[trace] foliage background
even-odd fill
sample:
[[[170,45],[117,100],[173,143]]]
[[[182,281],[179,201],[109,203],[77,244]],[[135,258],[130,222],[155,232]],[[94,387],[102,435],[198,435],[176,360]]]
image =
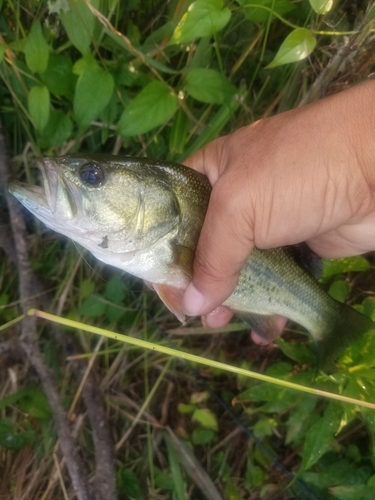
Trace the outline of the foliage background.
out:
[[[226,133],[252,121],[301,105],[365,80],[373,72],[375,47],[372,3],[364,2],[265,0],[195,0],[158,1],[80,0],[0,1],[0,89],[1,121],[14,177],[34,183],[38,176],[30,161],[37,155],[60,155],[77,151],[133,155],[181,161],[215,136]],[[38,342],[52,374],[91,482],[98,475],[96,431],[90,419],[73,360],[84,360],[84,374],[95,374],[96,392],[101,395],[115,451],[116,491],[106,498],[128,498],[333,499],[373,499],[375,491],[374,451],[375,411],[332,402],[207,368],[190,366],[179,360],[68,329],[56,333],[49,324],[39,323]],[[267,347],[253,346],[244,326],[235,322],[222,333],[207,334],[196,321],[182,329],[154,296],[137,281],[102,266],[70,242],[53,234],[24,212],[28,230],[28,246],[33,271],[44,283],[44,292],[35,291],[36,301],[57,314],[156,342],[169,343],[184,350],[288,380],[375,403],[375,344],[370,335],[344,352],[333,375],[316,374],[314,347],[293,328],[279,343]],[[19,347],[16,327],[2,332],[0,376],[0,498],[80,498],[67,469],[52,416],[54,409],[37,376],[35,368]],[[325,263],[323,283],[335,298],[355,304],[362,312],[374,318],[372,256]],[[5,241],[8,237],[8,215],[4,192],[1,197],[2,257],[0,264],[0,323],[5,323],[20,314],[16,271]],[[72,335],[79,346],[80,355],[65,342]]]

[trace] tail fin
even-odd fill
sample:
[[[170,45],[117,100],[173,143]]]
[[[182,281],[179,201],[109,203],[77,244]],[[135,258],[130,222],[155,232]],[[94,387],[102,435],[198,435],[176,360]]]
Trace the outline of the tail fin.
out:
[[[336,319],[330,331],[320,337],[320,339],[316,339],[318,364],[321,369],[329,369],[333,364],[338,354],[352,343],[359,339],[367,332],[371,330],[375,330],[375,322],[348,305],[342,304],[338,304]]]

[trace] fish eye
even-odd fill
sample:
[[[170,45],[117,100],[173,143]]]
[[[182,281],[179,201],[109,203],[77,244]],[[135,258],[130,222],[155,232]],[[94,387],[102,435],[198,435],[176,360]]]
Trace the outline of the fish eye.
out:
[[[92,163],[86,163],[80,167],[79,172],[79,176],[83,183],[89,186],[96,187],[100,186],[104,180],[104,173],[102,169],[99,165]]]

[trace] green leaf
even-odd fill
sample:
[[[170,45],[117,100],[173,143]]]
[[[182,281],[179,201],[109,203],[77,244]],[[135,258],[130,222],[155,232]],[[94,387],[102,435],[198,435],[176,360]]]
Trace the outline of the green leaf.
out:
[[[95,288],[95,283],[92,281],[88,279],[87,279],[80,281],[80,287],[79,289],[80,295],[82,298],[86,298],[92,294],[94,292]]]
[[[312,416],[318,400],[315,396],[309,394],[305,394],[297,400],[297,403],[290,415],[286,424],[287,429],[286,442],[288,444],[292,443],[298,446],[303,441],[308,425],[309,420]]]
[[[336,260],[330,259],[323,259],[323,274],[324,278],[337,274],[349,272],[359,272],[369,270],[371,267],[368,261],[365,257],[361,256],[350,257]]]
[[[4,447],[4,448],[17,451],[21,449],[34,442],[36,437],[34,431],[30,430],[26,430],[25,432],[18,432],[13,425],[12,420],[8,419],[3,419],[0,423],[0,446]]]
[[[121,498],[132,499],[142,498],[142,489],[139,481],[137,477],[133,471],[122,466],[118,469],[117,476],[117,486],[118,492]]]
[[[291,359],[299,363],[304,364],[311,364],[316,362],[316,356],[309,349],[307,345],[302,344],[299,342],[285,342],[282,338],[278,338],[277,343],[283,353]]]
[[[72,132],[73,125],[71,120],[67,114],[60,110],[52,110],[47,124],[42,133],[39,142],[40,146],[44,148],[49,148],[49,147],[62,145],[70,136]]]
[[[29,388],[25,397],[21,398],[18,404],[19,408],[25,413],[26,413],[31,417],[35,419],[42,420],[50,420],[52,416],[51,409],[47,398],[43,391],[37,388]]]
[[[88,52],[90,47],[96,19],[87,6],[84,0],[67,0],[66,2],[69,10],[63,11],[60,14],[60,18],[66,32],[70,41],[83,55]],[[90,2],[96,9],[98,6],[99,0],[91,0]]]
[[[53,95],[67,97],[68,99],[72,99],[74,94],[74,90],[77,78],[72,72],[73,63],[69,57],[63,54],[51,54],[49,58],[47,69],[41,77],[44,83]]]
[[[82,75],[87,68],[92,67],[99,67],[98,61],[95,58],[91,53],[87,53],[82,57],[75,62],[72,69],[73,74],[78,76],[82,76]]]
[[[277,426],[277,422],[272,418],[262,418],[257,421],[253,427],[253,431],[255,436],[259,439],[261,439],[265,437],[270,436],[273,434],[274,430]]]
[[[48,88],[45,86],[39,86],[37,85],[32,88],[28,96],[28,107],[32,121],[35,127],[40,134],[46,126],[48,122],[50,114],[50,94]]]
[[[6,49],[6,45],[2,43],[0,43],[0,63],[1,63],[4,57]]]
[[[246,18],[253,22],[261,23],[268,22],[271,16],[274,18],[273,12],[281,16],[295,9],[295,6],[288,0],[239,0],[239,3],[242,7]]]
[[[216,415],[210,410],[208,409],[196,409],[193,414],[192,416],[192,420],[198,423],[203,427],[207,429],[212,429],[210,430],[217,431],[218,429],[218,423]]]
[[[77,81],[73,104],[74,112],[77,123],[82,127],[89,125],[91,121],[95,120],[110,101],[114,88],[114,81],[112,75],[105,70],[98,66],[88,66]]]
[[[25,48],[25,53],[26,63],[29,69],[33,72],[39,73],[43,73],[46,69],[48,64],[49,52],[49,46],[46,41],[44,37],[41,25],[39,21],[35,21],[27,37]]]
[[[281,45],[275,57],[271,63],[266,66],[266,68],[270,68],[299,61],[305,59],[314,49],[316,44],[316,40],[309,30],[302,28],[298,28],[290,33]]]
[[[123,304],[126,294],[126,289],[124,281],[120,275],[114,275],[108,282],[104,294],[105,298],[114,303],[119,305]]]
[[[106,305],[99,297],[95,295],[91,295],[83,301],[81,305],[78,310],[79,314],[90,317],[98,317],[104,314]]]
[[[373,19],[371,18],[375,17],[375,1],[368,10],[366,15],[367,19]]]
[[[225,77],[221,75],[218,71],[211,69],[198,68],[192,70],[187,74],[186,81],[186,90],[195,99],[202,102],[212,104],[223,104],[225,100],[229,100],[234,94],[236,90]]]
[[[196,405],[192,404],[189,404],[179,403],[177,409],[178,407],[178,411],[182,414],[188,413],[192,413],[196,408]]]
[[[351,485],[339,486],[333,487],[329,489],[330,495],[339,500],[373,500],[375,495],[375,490],[373,486],[369,486],[361,484]]]
[[[309,0],[310,4],[312,8],[317,14],[321,14],[321,15],[325,14],[330,11],[333,5],[333,0]]]
[[[193,430],[191,437],[192,443],[195,445],[205,445],[213,442],[216,438],[216,433],[212,430],[210,429],[198,428]]]
[[[335,434],[339,428],[340,424],[341,416],[343,410],[335,404],[330,403],[322,417],[307,431],[302,456],[301,472],[307,470],[319,460],[331,447]]]
[[[337,280],[332,283],[328,291],[329,295],[335,299],[340,302],[345,302],[349,293],[350,289],[349,285],[346,281],[342,280]]]
[[[155,81],[149,84],[134,98],[121,115],[118,125],[118,133],[124,136],[132,136],[145,133],[167,122],[173,115],[178,107],[177,97],[171,93],[168,86],[165,82]]]
[[[188,43],[197,38],[206,36],[210,36],[221,30],[228,22],[231,16],[231,11],[227,8],[223,8],[223,0],[197,0],[189,6],[188,10],[183,16],[174,31],[169,44],[177,44]]]

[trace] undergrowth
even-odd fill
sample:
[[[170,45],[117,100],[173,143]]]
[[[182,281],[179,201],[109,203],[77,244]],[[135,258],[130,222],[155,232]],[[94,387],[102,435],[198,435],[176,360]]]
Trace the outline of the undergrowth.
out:
[[[34,182],[37,177],[31,158],[79,152],[123,154],[181,161],[213,138],[255,120],[330,94],[363,80],[374,70],[374,10],[369,2],[333,2],[325,0],[237,0],[155,1],[79,0],[0,1],[0,95],[1,119],[14,177]],[[375,410],[333,401],[178,359],[66,327],[63,334],[79,338],[81,357],[92,361],[87,370],[95,371],[115,444],[118,499],[308,499],[373,500],[375,493],[374,445]],[[138,281],[97,263],[92,257],[25,214],[29,231],[29,248],[34,272],[44,280],[50,299],[50,311],[61,316],[234,365],[307,386],[375,403],[375,340],[370,333],[343,353],[331,375],[317,373],[314,345],[291,325],[284,337],[268,347],[252,345],[246,327],[236,321],[220,333],[207,333],[196,320],[182,328],[151,291]],[[61,457],[50,406],[36,375],[18,352],[15,327],[0,333],[7,352],[0,360],[0,499],[63,499],[75,497]],[[72,358],[64,352],[46,323],[40,321],[39,342],[58,383],[60,395],[89,466],[92,462],[93,441],[71,366]],[[348,302],[375,320],[372,256],[325,263],[322,283],[336,299]],[[19,315],[17,277],[4,252],[0,264],[0,320],[3,325]],[[5,201],[2,195],[1,225],[6,221]]]

